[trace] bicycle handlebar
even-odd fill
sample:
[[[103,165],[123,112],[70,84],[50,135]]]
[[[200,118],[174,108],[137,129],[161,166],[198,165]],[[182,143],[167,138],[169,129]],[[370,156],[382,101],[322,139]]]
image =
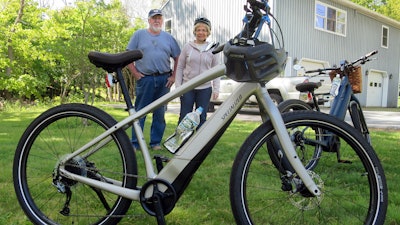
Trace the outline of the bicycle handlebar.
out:
[[[378,52],[378,50],[375,50],[371,52],[364,56],[366,58],[368,58],[372,56],[373,55],[377,54]]]
[[[261,9],[267,12],[269,11],[269,6],[264,3],[265,2],[260,2],[256,0],[247,0],[247,1],[252,7],[256,7]]]
[[[253,39],[257,39],[259,34],[262,27],[261,25],[265,22],[270,22],[269,16],[270,15],[270,7],[268,4],[268,0],[247,0],[248,5],[244,5],[244,9],[246,13],[245,17],[242,19],[245,25],[238,35],[237,34],[233,40],[235,40],[234,42],[246,45],[249,43],[246,41]],[[221,44],[223,45],[218,45],[213,49],[212,54],[216,54],[220,52],[224,49],[225,44]]]
[[[248,8],[245,4],[244,8],[247,14],[246,15],[244,19],[246,23],[245,27],[243,29],[236,37],[239,38],[243,38],[247,39],[251,38],[258,28],[260,30],[259,25],[265,21],[266,20],[262,17],[270,13],[270,8],[268,4],[268,0],[263,0],[259,1],[255,0],[247,0],[247,2],[250,6],[250,8]],[[265,13],[261,12],[264,11]],[[253,37],[256,38],[258,37]]]
[[[368,58],[378,53],[378,52],[379,51],[375,50],[373,51],[372,51],[364,56],[353,62],[352,61],[351,65],[357,64],[356,63],[361,61],[361,64],[363,64],[368,61],[370,60]]]
[[[224,49],[225,44],[219,45],[219,42],[218,45],[213,49],[212,53],[215,54],[219,53],[220,52]]]
[[[362,57],[350,63],[347,63],[347,61],[343,61],[345,62],[344,65],[341,66],[344,68],[348,68],[352,67],[359,62],[361,63],[359,64],[364,64],[364,63],[369,61],[372,59],[368,59],[372,56],[378,53],[378,51],[376,50],[374,50]],[[328,71],[340,69],[341,68],[333,67],[331,68],[326,68],[313,70],[305,71],[305,73],[316,73],[323,74],[323,72]]]

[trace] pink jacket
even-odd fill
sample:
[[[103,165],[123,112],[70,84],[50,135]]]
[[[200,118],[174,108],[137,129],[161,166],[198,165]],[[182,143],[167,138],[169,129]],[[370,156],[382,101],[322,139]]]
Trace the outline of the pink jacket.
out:
[[[184,46],[179,57],[176,72],[175,82],[175,86],[178,87],[189,80],[199,75],[203,72],[219,64],[219,56],[212,53],[213,48],[204,50],[201,50],[193,40]],[[211,82],[206,83],[197,87],[196,89],[202,89],[212,87],[214,93],[219,93],[220,81],[219,77]],[[206,42],[206,47],[211,43]]]

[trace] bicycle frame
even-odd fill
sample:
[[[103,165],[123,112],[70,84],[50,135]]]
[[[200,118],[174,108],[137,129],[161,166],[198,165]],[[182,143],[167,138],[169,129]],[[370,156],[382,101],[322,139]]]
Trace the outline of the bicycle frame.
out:
[[[343,76],[339,89],[338,95],[334,99],[330,109],[329,114],[334,116],[340,119],[340,120],[344,120],[346,115],[346,111],[349,110],[352,121],[354,126],[359,126],[362,133],[367,139],[370,144],[371,142],[369,135],[369,131],[362,111],[360,102],[354,94],[352,89],[352,85],[351,85],[347,76]],[[356,105],[357,109],[355,112],[352,109],[351,105]],[[359,114],[356,116],[353,114]],[[359,120],[355,119],[359,117]]]
[[[246,101],[251,95],[255,95],[259,103],[260,110],[263,120],[269,117],[275,129],[276,134],[285,153],[288,157],[290,163],[296,172],[303,181],[308,190],[315,195],[320,195],[320,190],[307,172],[292,146],[290,139],[280,113],[278,109],[269,96],[267,91],[258,83],[242,83],[232,94],[214,113],[203,125],[180,149],[158,174],[155,171],[150,154],[144,139],[143,133],[139,125],[139,119],[143,117],[157,108],[165,105],[172,100],[199,85],[223,75],[226,67],[222,64],[205,72],[155,101],[137,112],[132,108],[128,109],[130,115],[85,145],[73,152],[60,163],[60,173],[64,176],[68,178],[115,194],[129,199],[139,201],[140,190],[129,189],[122,187],[120,182],[116,182],[106,178],[109,183],[102,182],[72,173],[66,170],[63,165],[69,160],[85,152],[92,146],[97,146],[97,148],[91,150],[86,156],[100,150],[103,145],[111,139],[110,135],[117,130],[129,128],[132,123],[138,138],[145,164],[147,179],[160,179],[169,182],[175,189],[178,196],[182,194],[185,188],[190,181],[192,176],[227,128]],[[122,78],[122,72],[118,68],[117,76]],[[130,103],[130,97],[127,101],[128,108]]]
[[[350,81],[348,76],[352,74],[346,74],[342,78],[338,91],[338,95],[334,97],[329,112],[329,114],[334,116],[341,120],[345,120],[347,110],[349,111],[353,126],[360,130],[360,131],[368,141],[371,144],[368,127],[366,123],[364,115],[362,111],[361,105],[358,99],[353,92],[352,85]],[[318,88],[318,86],[313,87],[307,87],[307,91],[312,94],[312,99],[315,109],[315,110],[320,111],[314,90]],[[365,63],[365,59],[367,62],[369,57],[377,53],[377,51],[373,51],[362,58],[350,64],[354,64],[360,61],[364,60],[361,64]],[[310,71],[306,71],[306,73],[318,72],[319,73],[316,77],[324,71],[331,70],[335,70],[338,68],[328,68],[324,69],[319,69]],[[347,66],[346,61],[342,61],[341,64],[342,70]]]
[[[338,95],[333,100],[329,114],[333,115],[342,120],[344,120],[349,102],[357,98],[353,95],[351,84],[349,83],[348,78],[347,76],[343,76],[339,89]]]

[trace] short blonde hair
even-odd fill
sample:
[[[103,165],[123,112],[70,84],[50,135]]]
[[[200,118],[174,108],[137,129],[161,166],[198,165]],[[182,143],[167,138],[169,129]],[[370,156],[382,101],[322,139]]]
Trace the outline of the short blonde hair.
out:
[[[193,33],[194,35],[196,30],[199,26],[203,26],[207,28],[206,29],[208,33],[207,37],[208,35],[209,37],[211,33],[211,29],[207,24],[200,22],[194,25]]]

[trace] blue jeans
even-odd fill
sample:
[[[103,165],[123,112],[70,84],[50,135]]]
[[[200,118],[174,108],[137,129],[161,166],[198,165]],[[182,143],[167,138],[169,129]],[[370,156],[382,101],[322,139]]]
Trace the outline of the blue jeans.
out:
[[[178,123],[184,118],[187,113],[191,112],[199,107],[203,107],[203,111],[200,117],[200,123],[198,127],[199,128],[206,120],[207,112],[212,92],[212,88],[210,86],[209,88],[201,89],[194,89],[182,95],[180,98],[181,105],[180,112],[179,122]]]
[[[138,80],[136,86],[136,91],[135,110],[138,111],[151,103],[162,96],[169,92],[169,88],[166,87],[167,80],[170,74],[163,74],[165,75],[151,76],[145,76]],[[164,105],[155,110],[153,113],[151,128],[150,133],[150,143],[149,143],[151,147],[158,145],[161,143],[166,126],[165,117],[166,106]],[[132,128],[132,143],[135,148],[139,147],[137,138],[135,133]],[[144,127],[146,117],[142,117],[139,122],[143,131]]]

